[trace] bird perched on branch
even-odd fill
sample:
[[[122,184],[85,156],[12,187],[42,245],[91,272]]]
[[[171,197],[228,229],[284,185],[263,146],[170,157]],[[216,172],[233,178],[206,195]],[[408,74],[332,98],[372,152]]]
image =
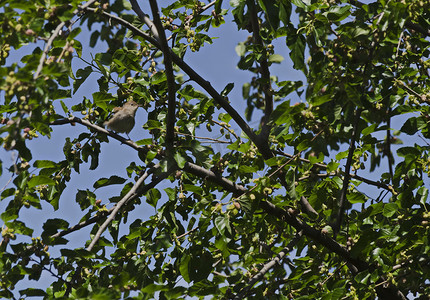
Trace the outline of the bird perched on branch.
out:
[[[137,110],[139,106],[135,101],[131,100],[125,103],[122,107],[116,107],[113,109],[114,115],[107,121],[103,123],[110,129],[118,133],[126,133],[129,139],[128,133],[132,130],[135,124],[135,115]]]

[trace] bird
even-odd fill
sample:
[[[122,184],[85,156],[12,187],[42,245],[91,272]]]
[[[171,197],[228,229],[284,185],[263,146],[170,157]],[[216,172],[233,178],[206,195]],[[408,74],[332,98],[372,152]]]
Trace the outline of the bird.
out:
[[[135,101],[131,100],[125,103],[122,107],[116,107],[113,109],[114,115],[107,121],[103,123],[103,125],[114,131],[118,133],[126,133],[128,138],[130,139],[128,135],[133,128],[135,124],[135,115],[137,110],[139,106]]]

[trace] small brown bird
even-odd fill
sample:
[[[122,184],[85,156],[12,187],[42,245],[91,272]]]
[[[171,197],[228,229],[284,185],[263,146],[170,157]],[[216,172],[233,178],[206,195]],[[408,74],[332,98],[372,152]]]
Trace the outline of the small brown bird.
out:
[[[108,128],[118,133],[124,133],[128,134],[133,128],[135,124],[135,115],[137,110],[139,106],[135,101],[131,100],[125,103],[122,107],[116,107],[113,109],[114,113],[113,117],[109,120],[103,123]]]

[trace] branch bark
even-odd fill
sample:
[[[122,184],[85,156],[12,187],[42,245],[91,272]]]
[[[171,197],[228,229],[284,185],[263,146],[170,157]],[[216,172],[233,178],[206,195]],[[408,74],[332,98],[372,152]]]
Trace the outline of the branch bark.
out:
[[[168,88],[168,109],[166,121],[166,151],[169,164],[174,164],[173,160],[174,140],[174,127],[176,118],[175,114],[176,102],[176,93],[175,80],[173,72],[172,60],[171,55],[171,51],[168,45],[164,29],[162,23],[160,19],[158,6],[156,0],[149,0],[154,21],[157,30],[159,35],[159,40],[162,51],[164,55],[164,62]]]
[[[261,38],[260,33],[259,21],[254,1],[253,0],[249,2],[249,6],[251,18],[251,22],[253,34],[254,44],[261,46],[262,55],[259,61],[260,67],[261,78],[263,82],[262,87],[264,93],[265,101],[264,115],[262,121],[262,126],[260,136],[262,140],[267,141],[270,133],[270,128],[268,124],[271,114],[273,110],[273,100],[269,68],[267,60],[266,48]]]
[[[141,9],[139,5],[136,0],[130,0],[130,2],[132,6],[133,11],[135,12],[142,22],[144,22],[148,27],[152,33],[154,37],[158,40],[160,40],[160,39],[157,28],[147,14],[144,13]]]
[[[91,251],[107,227],[113,220],[120,209],[124,205],[132,199],[136,198],[142,193],[139,193],[139,189],[144,183],[144,182],[149,175],[154,173],[160,166],[158,164],[153,167],[144,173],[137,181],[130,190],[113,208],[110,212],[109,216],[103,223],[99,228],[96,234],[90,244],[87,248],[87,251]],[[158,183],[165,178],[161,177],[156,177],[152,182],[154,183],[151,185],[155,186],[155,182]]]

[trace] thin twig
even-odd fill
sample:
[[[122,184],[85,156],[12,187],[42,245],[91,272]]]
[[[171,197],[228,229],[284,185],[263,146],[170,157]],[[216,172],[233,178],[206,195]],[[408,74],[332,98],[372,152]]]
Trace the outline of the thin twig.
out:
[[[43,52],[39,61],[39,63],[36,71],[33,76],[34,79],[38,78],[41,72],[46,59],[47,55],[52,44],[55,39],[60,33],[62,28],[65,26],[66,22],[64,21],[57,26],[51,35],[46,44]],[[74,10],[72,14],[75,15],[79,13],[82,9],[85,9],[98,0],[89,0],[89,1],[85,3],[85,4]]]
[[[245,287],[241,289],[233,299],[236,300],[243,299],[254,285],[256,283],[273,267],[280,264],[281,260],[287,255],[287,253],[291,252],[299,240],[301,239],[303,232],[299,231],[296,235],[284,249],[274,258],[263,266],[258,273],[253,276],[249,281]]]
[[[87,120],[84,120],[77,117],[71,116],[72,117],[56,120],[50,123],[50,125],[56,125],[71,124],[78,123],[88,127],[102,133],[104,133],[110,136],[119,141],[123,144],[125,144],[136,150],[143,150],[144,148],[139,146],[135,143],[134,142],[119,135],[102,127],[92,123]]]
[[[176,237],[178,239],[179,239],[186,236],[187,235],[197,230],[199,228],[198,226],[192,229],[187,232],[186,232],[183,234]]]
[[[201,137],[190,134],[179,132],[174,132],[177,134],[191,137],[195,139],[199,139],[206,140],[218,143],[227,144],[231,144],[231,142],[225,141],[224,141],[217,139],[206,137]]]
[[[358,128],[361,114],[362,110],[358,108],[355,113],[353,129],[349,147],[348,155],[345,167],[344,174],[343,184],[341,192],[339,199],[339,209],[336,218],[336,222],[333,227],[334,236],[336,236],[339,231],[342,224],[347,202],[346,196],[351,177],[350,175],[350,171],[353,158],[353,154],[355,150],[355,145],[359,131]]]
[[[394,176],[393,168],[394,160],[391,150],[391,128],[390,130],[391,124],[391,107],[389,107],[387,111],[387,131],[386,144],[385,151],[386,151],[385,155],[387,155],[389,169],[390,179],[392,180]]]

